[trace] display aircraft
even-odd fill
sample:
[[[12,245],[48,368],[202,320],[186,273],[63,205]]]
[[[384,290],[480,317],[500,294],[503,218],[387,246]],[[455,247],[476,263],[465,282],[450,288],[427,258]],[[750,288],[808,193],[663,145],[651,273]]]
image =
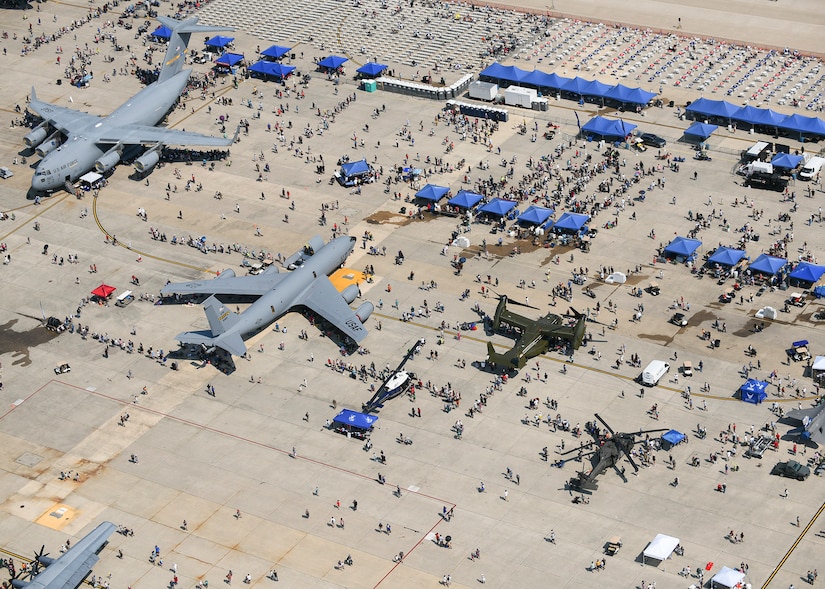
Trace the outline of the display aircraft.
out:
[[[194,294],[211,295],[203,304],[211,331],[180,333],[175,339],[186,344],[202,345],[210,349],[219,348],[237,356],[243,356],[247,351],[244,340],[258,333],[284,314],[296,307],[305,307],[325,319],[346,336],[359,343],[368,332],[362,325],[375,309],[371,302],[363,302],[354,313],[348,305],[361,293],[358,284],[352,284],[339,293],[327,277],[343,264],[356,243],[356,237],[344,236],[331,240],[326,246],[320,236],[314,236],[303,249],[287,259],[285,266],[296,268],[288,273],[280,273],[274,264],[258,275],[237,277],[233,270],[225,270],[214,280],[169,284],[161,290],[161,295],[182,294]],[[256,296],[260,297],[241,314],[233,312],[214,295]]]
[[[798,429],[801,439],[805,440],[809,439],[817,445],[825,444],[825,401],[820,400],[814,407],[807,409],[799,409],[788,412],[785,417],[790,420],[796,420],[802,427]]]
[[[488,361],[495,366],[511,369],[521,369],[530,358],[543,354],[549,349],[552,340],[556,338],[570,342],[574,350],[579,348],[583,340],[585,329],[585,317],[571,309],[576,321],[566,323],[563,316],[550,313],[536,320],[530,319],[507,309],[508,300],[506,296],[501,296],[493,318],[492,329],[497,332],[503,328],[521,332],[514,346],[504,353],[497,353],[492,343],[488,341]]]
[[[72,182],[93,169],[100,173],[108,172],[125,157],[141,154],[134,161],[135,168],[142,173],[150,171],[158,162],[164,145],[193,146],[230,146],[235,139],[214,137],[192,132],[156,127],[172,109],[188,82],[191,69],[184,70],[185,54],[191,34],[196,33],[232,30],[225,27],[216,27],[197,24],[197,16],[181,21],[166,17],[158,17],[159,21],[172,30],[167,52],[157,80],[143,89],[108,116],[100,117],[39,100],[33,87],[28,107],[44,120],[23,138],[26,146],[35,149],[40,159],[31,182],[34,193],[52,192],[64,188],[72,192]]]
[[[11,581],[12,586],[17,589],[75,589],[81,585],[99,559],[98,555],[108,542],[108,538],[116,529],[115,523],[103,522],[59,557],[55,559],[49,558],[43,549],[36,555],[32,565],[33,576],[27,581],[16,578]],[[41,573],[40,566],[46,567]]]
[[[362,405],[362,410],[365,414],[375,412],[383,407],[386,402],[395,398],[408,391],[416,375],[403,369],[405,364],[421,351],[422,346],[426,343],[425,339],[421,337],[407,353],[397,367],[393,371],[388,371],[388,375],[370,400]]]

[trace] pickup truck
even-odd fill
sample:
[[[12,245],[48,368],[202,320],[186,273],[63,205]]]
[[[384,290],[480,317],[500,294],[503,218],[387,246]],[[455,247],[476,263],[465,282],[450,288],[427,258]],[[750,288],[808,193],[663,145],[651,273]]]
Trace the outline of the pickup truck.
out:
[[[762,459],[765,452],[772,445],[772,439],[766,436],[762,435],[753,440],[745,452],[745,456]]]

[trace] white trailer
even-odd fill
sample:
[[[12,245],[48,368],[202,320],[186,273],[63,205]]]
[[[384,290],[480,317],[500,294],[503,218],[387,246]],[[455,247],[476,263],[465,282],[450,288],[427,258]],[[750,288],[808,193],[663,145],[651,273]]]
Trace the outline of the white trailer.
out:
[[[486,101],[494,101],[498,94],[499,88],[497,84],[480,81],[474,81],[469,86],[469,94],[470,98]]]

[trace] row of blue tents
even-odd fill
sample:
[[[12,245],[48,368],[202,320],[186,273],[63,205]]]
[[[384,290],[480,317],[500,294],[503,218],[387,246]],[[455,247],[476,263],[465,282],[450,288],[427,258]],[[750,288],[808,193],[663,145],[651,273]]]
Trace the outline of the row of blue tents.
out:
[[[713,117],[731,122],[744,123],[754,126],[762,126],[816,136],[825,136],[825,121],[816,117],[807,117],[799,114],[787,115],[767,109],[750,106],[741,106],[720,100],[712,100],[705,98],[699,98],[686,108],[686,112],[694,116]]]
[[[629,87],[621,84],[611,85],[594,80],[586,80],[580,77],[570,78],[563,77],[553,73],[547,73],[537,70],[524,70],[514,66],[505,66],[497,62],[481,71],[478,79],[496,83],[503,87],[512,84],[535,88],[545,93],[549,91],[560,91],[583,97],[585,96],[611,100],[621,104],[647,105],[657,94],[642,89]]]

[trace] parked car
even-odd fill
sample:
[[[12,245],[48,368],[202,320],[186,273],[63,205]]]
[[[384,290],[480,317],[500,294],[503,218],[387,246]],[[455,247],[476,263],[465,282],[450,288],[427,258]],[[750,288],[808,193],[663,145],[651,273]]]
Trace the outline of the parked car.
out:
[[[810,468],[793,460],[789,460],[786,462],[781,462],[776,464],[772,469],[771,474],[795,479],[801,481],[805,480],[810,474]]]
[[[14,174],[9,168],[5,167],[0,167],[0,178],[5,179],[12,177]]]
[[[650,133],[644,133],[638,136],[644,144],[655,147],[660,148],[666,146],[666,140],[660,136]]]

